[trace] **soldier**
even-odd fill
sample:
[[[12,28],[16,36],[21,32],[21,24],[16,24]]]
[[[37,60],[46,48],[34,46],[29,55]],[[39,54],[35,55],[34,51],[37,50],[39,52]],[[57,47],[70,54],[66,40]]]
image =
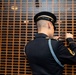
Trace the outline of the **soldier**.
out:
[[[36,23],[38,28],[38,32],[35,36],[34,40],[30,41],[26,46],[25,48],[25,52],[28,58],[28,60],[32,70],[32,74],[35,75],[62,75],[63,69],[64,68],[64,64],[75,64],[76,62],[76,45],[73,39],[73,35],[69,33],[68,34],[67,32],[65,37],[69,46],[69,50],[68,48],[64,46],[63,42],[60,41],[52,38],[54,38],[54,30],[56,29],[55,24],[56,20],[56,16],[52,13],[46,11],[42,11],[42,12],[37,13],[34,18],[35,23]]]

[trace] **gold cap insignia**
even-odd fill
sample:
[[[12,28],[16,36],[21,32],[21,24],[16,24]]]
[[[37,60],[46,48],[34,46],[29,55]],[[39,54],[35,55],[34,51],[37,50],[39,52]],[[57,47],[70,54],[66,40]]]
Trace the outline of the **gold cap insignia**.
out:
[[[71,55],[75,56],[75,52],[70,49],[69,47],[68,49]]]

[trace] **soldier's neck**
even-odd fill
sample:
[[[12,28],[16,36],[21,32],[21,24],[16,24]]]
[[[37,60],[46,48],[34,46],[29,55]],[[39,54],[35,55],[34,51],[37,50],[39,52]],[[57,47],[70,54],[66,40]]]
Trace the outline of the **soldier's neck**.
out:
[[[49,37],[48,33],[44,31],[45,32],[41,31],[38,31],[38,33],[42,33],[48,36]]]

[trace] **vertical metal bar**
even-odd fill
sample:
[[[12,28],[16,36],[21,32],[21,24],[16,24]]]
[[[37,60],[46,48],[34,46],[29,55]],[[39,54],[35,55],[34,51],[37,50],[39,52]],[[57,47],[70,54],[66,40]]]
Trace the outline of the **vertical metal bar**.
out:
[[[68,5],[67,0],[64,1],[66,1],[65,4],[65,21],[64,19],[65,23],[65,34],[67,31],[67,3]],[[67,75],[67,63],[65,66],[65,72],[64,70],[65,75]]]
[[[74,0],[72,0],[72,5],[71,3],[72,7],[72,33],[74,36]]]
[[[58,6],[59,4],[58,8],[59,6],[59,13],[58,11],[59,15],[58,13],[59,17],[59,22],[60,20],[60,0],[59,1]],[[59,37],[60,35],[60,22],[59,24]]]
[[[6,43],[6,65],[5,70],[6,68],[5,73],[6,75],[8,70],[7,69],[7,65],[8,61],[7,63],[8,57],[7,58],[8,52],[7,54],[8,50],[8,31],[9,19],[9,0],[8,1],[8,6],[7,4],[8,9],[7,20],[7,29],[6,34],[7,32]]]
[[[28,0],[26,0],[26,20],[28,20]],[[26,40],[25,38],[26,44],[28,42],[27,39],[27,34],[28,30],[27,32],[28,28],[27,21],[26,23]]]
[[[22,23],[21,18],[22,14],[21,16],[22,8],[22,0],[20,0],[20,22],[19,26],[20,24],[19,28],[20,26],[19,31],[19,38],[18,36],[19,40],[19,49],[18,54],[19,52],[18,57],[18,75],[19,75],[20,71],[20,50],[21,46],[20,48],[21,42],[21,21]]]
[[[52,13],[54,13],[54,0],[52,0]]]
[[[0,64],[0,68],[2,64],[1,65],[2,61],[2,57],[1,56],[2,56],[1,51],[2,53],[2,31],[3,19],[3,8],[4,10],[3,4],[4,0],[2,0],[2,3],[1,10],[2,8],[1,12],[2,10],[1,15],[1,29],[0,27],[1,31],[0,40],[0,61],[1,59]],[[3,73],[1,71],[3,70],[0,70],[0,73]],[[6,72],[5,71],[5,73],[6,73]]]
[[[14,74],[14,47],[15,41],[14,40],[15,36],[14,38],[15,34],[15,12],[16,0],[14,0],[14,10],[12,11],[14,11],[13,15],[14,13],[13,20],[13,35],[12,48],[12,75]]]
[[[72,5],[71,3],[72,7],[72,33],[74,36],[74,0],[72,0]],[[72,65],[72,75],[74,75],[74,65]]]
[[[68,6],[67,0],[66,0],[65,7],[65,34],[67,31],[67,4]]]
[[[26,45],[28,41],[27,40],[28,35],[27,37],[28,30],[27,23],[26,24],[26,31],[25,35],[26,33],[25,43]],[[26,19],[27,21],[28,13],[28,0],[26,0]],[[27,70],[26,66],[27,68],[27,60],[26,58],[25,65],[26,70]],[[27,73],[27,71],[24,72]]]
[[[32,17],[32,39],[34,39],[34,22]],[[34,17],[34,0],[32,3],[32,7],[33,13],[32,11],[33,14],[31,16],[33,15]]]

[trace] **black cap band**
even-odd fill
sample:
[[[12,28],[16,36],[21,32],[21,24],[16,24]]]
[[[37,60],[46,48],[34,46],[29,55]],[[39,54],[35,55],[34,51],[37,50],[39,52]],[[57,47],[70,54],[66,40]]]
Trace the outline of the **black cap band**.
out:
[[[37,21],[41,20],[45,20],[49,21],[53,24],[54,28],[55,29],[56,29],[55,26],[56,21],[56,17],[53,13],[45,11],[44,11],[37,13],[34,17],[34,22],[37,23]]]

